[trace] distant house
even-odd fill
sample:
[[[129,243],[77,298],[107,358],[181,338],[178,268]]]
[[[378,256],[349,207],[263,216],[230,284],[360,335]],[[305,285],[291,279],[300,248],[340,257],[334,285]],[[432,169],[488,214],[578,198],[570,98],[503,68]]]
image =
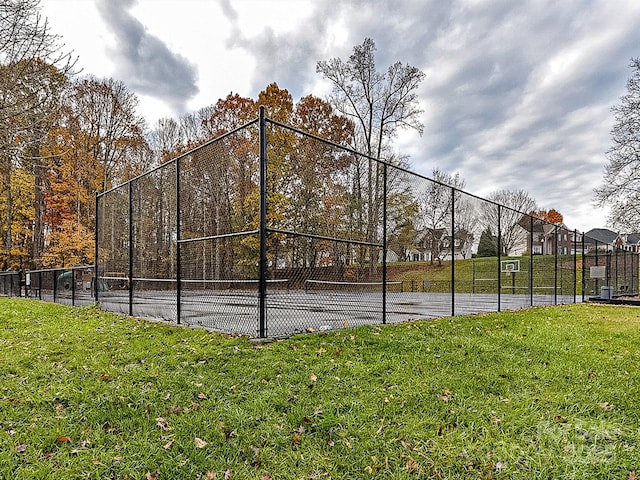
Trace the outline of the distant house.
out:
[[[588,245],[587,251],[595,251],[593,250],[603,251],[622,250],[636,253],[640,252],[640,233],[635,233],[621,234],[605,228],[597,228],[585,233],[585,245]]]
[[[637,253],[640,252],[640,234],[636,233],[630,234],[620,234],[616,240],[616,245],[617,247],[626,251]]]
[[[414,261],[436,261],[451,260],[452,254],[455,260],[460,259],[471,258],[471,251],[474,238],[473,234],[463,229],[456,230],[453,242],[453,250],[452,248],[450,230],[443,228],[436,229],[423,229],[416,235],[413,247],[407,251],[407,260]]]
[[[616,248],[618,243],[620,245],[619,234],[608,229],[604,228],[596,228],[590,230],[584,234],[585,252],[596,251],[610,251]]]
[[[568,229],[563,223],[557,224],[551,224],[537,218],[533,218],[526,216],[519,224],[527,233],[527,250],[535,255],[552,255],[556,253],[563,255],[574,254],[576,250],[576,246],[582,242],[582,235],[573,231]]]

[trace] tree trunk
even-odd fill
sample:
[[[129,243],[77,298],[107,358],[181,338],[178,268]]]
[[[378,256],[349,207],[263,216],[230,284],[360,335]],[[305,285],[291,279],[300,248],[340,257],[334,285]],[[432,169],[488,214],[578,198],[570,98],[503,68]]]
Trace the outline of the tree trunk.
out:
[[[46,208],[44,200],[45,178],[45,170],[40,161],[36,161],[33,166],[34,174],[34,214],[33,235],[32,258],[32,266],[37,269],[42,267],[42,256],[44,248],[44,217]]]

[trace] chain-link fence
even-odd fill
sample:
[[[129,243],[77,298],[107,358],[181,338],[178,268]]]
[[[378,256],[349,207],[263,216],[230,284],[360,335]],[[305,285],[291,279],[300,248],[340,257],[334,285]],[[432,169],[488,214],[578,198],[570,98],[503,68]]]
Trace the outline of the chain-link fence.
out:
[[[95,285],[94,266],[77,266],[79,267],[67,268],[35,270],[26,272],[23,280],[24,288],[24,293],[26,297],[75,306],[84,306],[92,304],[95,300],[94,289]]]
[[[588,295],[599,295],[601,286],[612,295],[638,293],[638,255],[624,250],[610,251],[582,234],[480,198],[432,180],[394,164],[382,162],[269,119],[262,117],[97,197],[96,248],[97,278],[95,296],[103,309],[258,337],[278,337],[298,332],[544,305],[580,302]]]
[[[21,276],[20,272],[0,272],[0,295],[12,297],[21,296]]]

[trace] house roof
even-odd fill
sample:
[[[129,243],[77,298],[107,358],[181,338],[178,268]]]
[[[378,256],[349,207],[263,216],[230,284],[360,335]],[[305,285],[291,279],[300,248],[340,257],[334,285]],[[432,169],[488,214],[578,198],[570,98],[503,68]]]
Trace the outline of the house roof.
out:
[[[638,233],[634,233],[626,235],[626,243],[629,244],[636,244],[640,243],[640,234]]]
[[[613,244],[618,237],[618,233],[617,233],[605,228],[597,228],[590,230],[584,234],[584,238],[585,242],[590,243],[595,243],[595,241],[608,244]]]

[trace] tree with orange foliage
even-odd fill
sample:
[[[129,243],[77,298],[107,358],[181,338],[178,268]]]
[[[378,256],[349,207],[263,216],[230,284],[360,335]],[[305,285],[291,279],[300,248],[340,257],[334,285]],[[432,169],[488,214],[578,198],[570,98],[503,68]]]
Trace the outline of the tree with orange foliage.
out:
[[[0,27],[0,119],[0,195],[4,200],[0,220],[0,233],[3,237],[0,255],[0,268],[20,268],[25,258],[13,256],[15,242],[24,235],[13,230],[16,218],[20,216],[20,202],[26,197],[35,195],[35,204],[41,207],[40,189],[43,184],[43,172],[39,149],[57,113],[61,89],[73,73],[75,61],[71,53],[66,51],[58,36],[51,32],[48,21],[40,15],[40,0],[14,0],[1,2]],[[19,168],[24,168],[33,179],[32,185],[17,184],[16,186],[28,188],[29,192],[16,189],[12,182]],[[34,232],[26,238],[37,234],[40,218],[37,211],[32,223]]]
[[[530,212],[529,214],[534,217],[540,219],[549,223],[558,224],[563,223],[563,215],[553,208],[549,210],[535,210]]]

